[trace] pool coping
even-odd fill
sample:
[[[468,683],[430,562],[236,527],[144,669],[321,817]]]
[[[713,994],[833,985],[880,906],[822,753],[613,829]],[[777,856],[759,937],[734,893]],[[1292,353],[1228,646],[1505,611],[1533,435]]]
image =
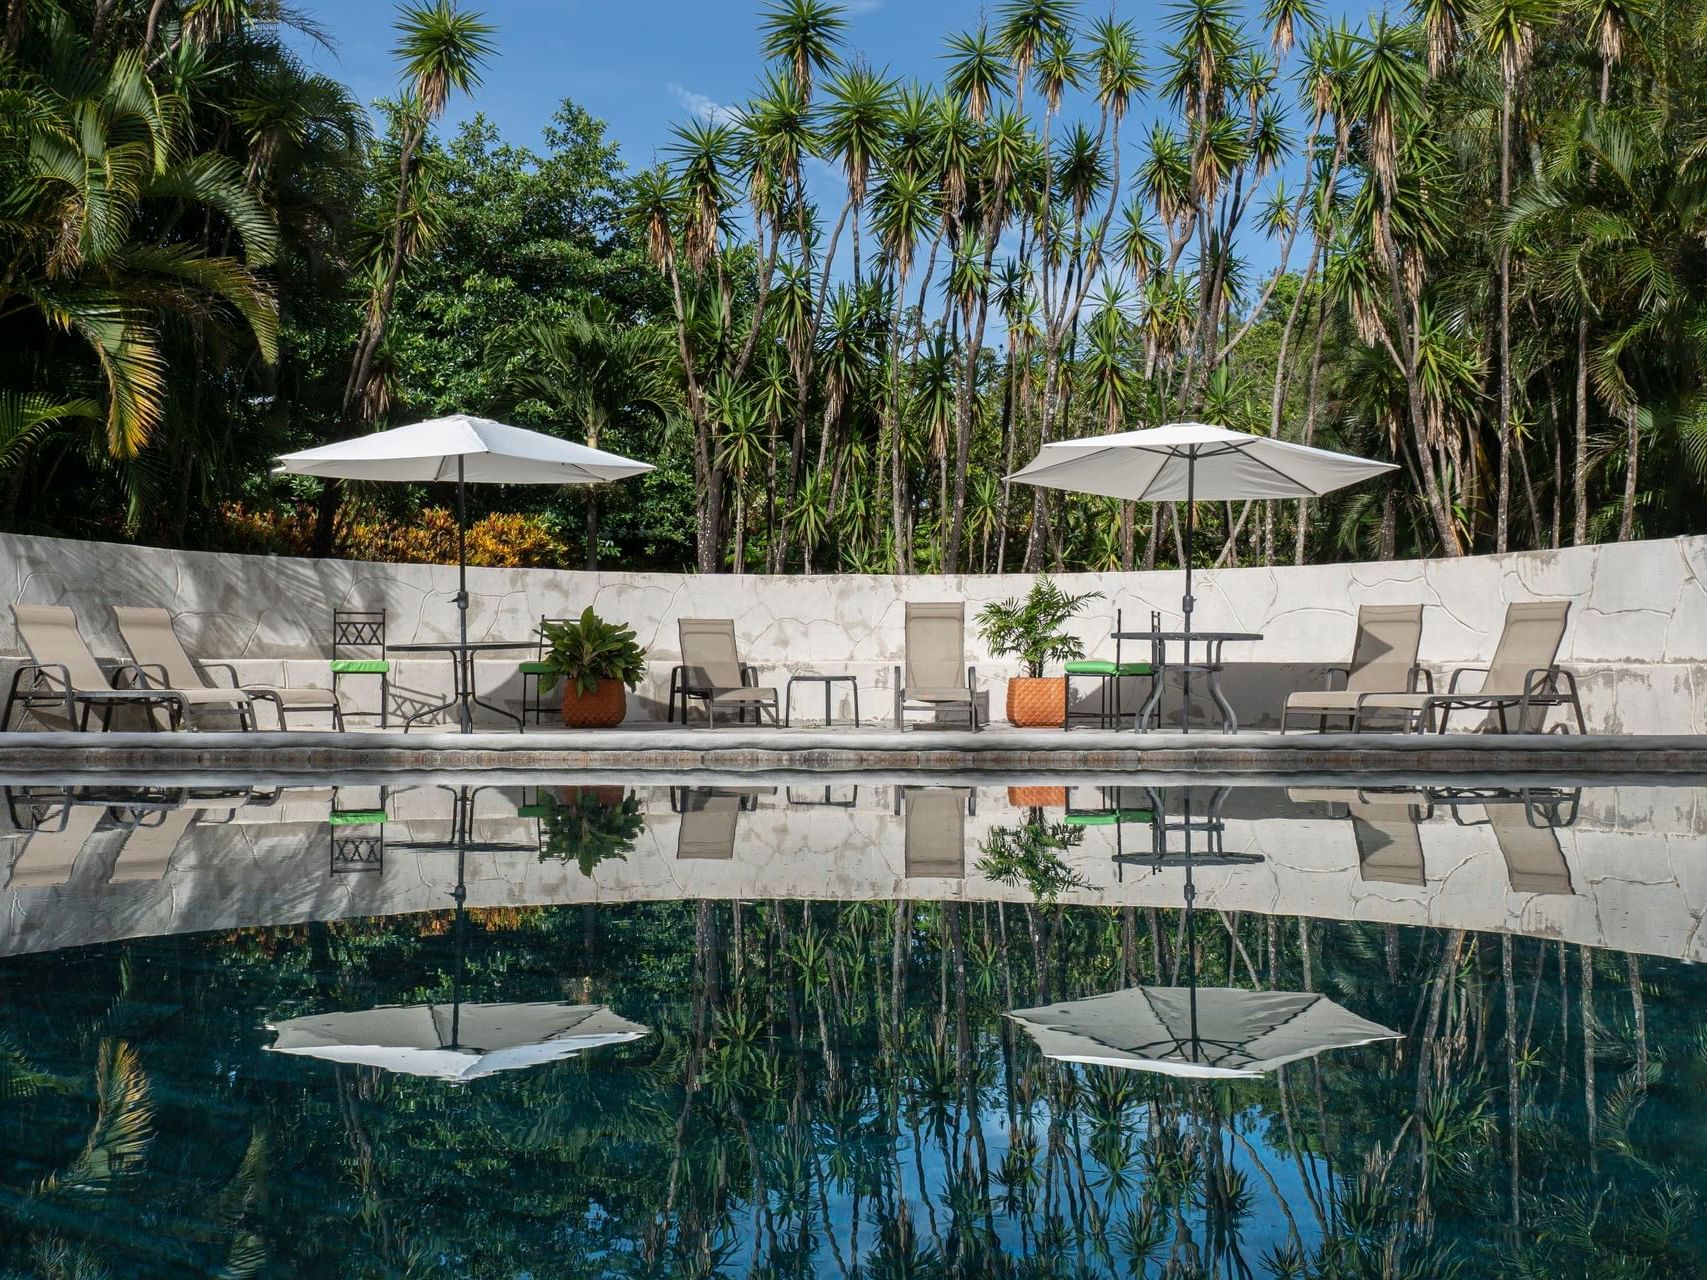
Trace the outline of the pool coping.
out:
[[[263,775],[275,779],[295,776],[502,773],[670,775],[928,775],[936,777],[1167,775],[1233,777],[1259,775],[1472,776],[1476,775],[1670,777],[1707,774],[1707,735],[1504,735],[1200,734],[995,729],[976,734],[963,730],[682,729],[661,727],[641,730],[387,734],[367,732],[11,733],[0,736],[0,777],[39,780],[44,775]]]

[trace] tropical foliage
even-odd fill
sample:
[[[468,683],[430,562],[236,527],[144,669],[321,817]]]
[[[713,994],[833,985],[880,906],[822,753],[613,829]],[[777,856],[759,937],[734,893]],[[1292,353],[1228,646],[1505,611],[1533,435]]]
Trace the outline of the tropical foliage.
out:
[[[501,32],[448,0],[398,8],[398,94],[371,118],[340,85],[303,67],[283,28],[305,20],[274,0],[22,0],[7,7],[1,77],[0,469],[8,528],[224,547],[232,506],[313,522],[315,549],[335,552],[353,521],[407,521],[441,495],[270,479],[265,462],[279,450],[449,409],[500,413],[660,463],[657,473],[601,492],[481,492],[482,508],[544,519],[565,563],[751,570],[929,571],[1147,568],[1182,556],[1179,512],[1001,484],[1044,441],[1190,417],[1393,460],[1396,479],[1315,501],[1199,504],[1204,563],[1266,563],[1498,550],[1701,531],[1707,442],[1702,345],[1707,332],[1707,28],[1698,2],[1422,1],[1353,25],[1303,0],[1274,0],[1252,15],[1223,0],[1180,0],[1136,21],[1059,0],[1003,0],[946,34],[935,81],[898,80],[851,45],[846,10],[826,0],[778,0],[758,13],[754,89],[741,103],[683,122],[663,164],[628,172],[597,121],[566,101],[535,153],[476,118],[447,139],[437,127],[451,98],[476,94],[501,57]]]

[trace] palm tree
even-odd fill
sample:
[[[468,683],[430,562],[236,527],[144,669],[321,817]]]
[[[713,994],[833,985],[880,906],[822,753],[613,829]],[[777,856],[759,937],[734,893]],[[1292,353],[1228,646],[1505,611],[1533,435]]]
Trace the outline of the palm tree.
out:
[[[41,340],[52,332],[72,335],[86,350],[101,385],[109,455],[131,458],[147,443],[161,419],[167,371],[157,325],[163,315],[176,312],[194,323],[225,307],[240,316],[268,362],[277,357],[277,311],[273,296],[251,270],[270,261],[278,239],[274,220],[245,186],[237,166],[215,153],[186,154],[185,102],[153,87],[136,52],[122,52],[105,65],[63,29],[55,38],[56,56],[43,73],[26,73],[10,95],[10,124],[0,135],[0,161],[12,184],[12,205],[3,228],[8,261],[0,282],[0,317],[18,351],[52,349]],[[179,224],[191,213],[224,221],[244,246],[245,259],[209,253],[194,242],[148,242],[140,228],[155,216]],[[89,400],[57,391],[36,393],[33,430],[83,416]],[[84,374],[37,365],[23,376],[61,384]]]
[[[674,412],[679,401],[667,334],[656,328],[621,324],[602,300],[594,299],[558,322],[533,322],[501,338],[494,353],[512,406],[537,402],[556,418],[578,427],[587,445],[599,449],[604,433],[614,425],[647,423],[657,431]],[[597,570],[599,541],[597,486],[585,486],[586,570]]]

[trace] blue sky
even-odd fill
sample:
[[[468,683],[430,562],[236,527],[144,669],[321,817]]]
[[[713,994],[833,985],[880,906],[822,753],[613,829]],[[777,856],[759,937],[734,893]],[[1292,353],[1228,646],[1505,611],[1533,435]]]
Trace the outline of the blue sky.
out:
[[[630,169],[666,158],[673,127],[696,113],[707,114],[743,101],[757,89],[763,69],[756,28],[761,0],[464,0],[463,7],[481,12],[496,29],[496,53],[475,96],[454,99],[447,114],[447,129],[482,111],[509,142],[538,147],[543,126],[566,96],[606,121]],[[940,80],[945,37],[975,27],[986,7],[971,0],[847,0],[847,52],[901,79]],[[298,42],[313,66],[348,83],[362,101],[395,95],[399,83],[393,53],[396,6],[386,0],[301,0],[297,7],[322,26],[336,48],[329,52]],[[1125,1],[1117,11],[1139,28],[1147,67],[1153,74],[1162,60],[1169,3]],[[839,205],[840,185],[827,164],[807,174],[818,200],[832,209]],[[1125,131],[1127,176],[1148,117],[1165,109],[1151,101],[1136,111]],[[1277,253],[1258,238],[1247,237],[1243,248],[1254,271],[1271,269]],[[1101,14],[1104,0],[1082,0],[1080,15]],[[1343,0],[1330,0],[1321,7],[1330,15],[1345,11]]]

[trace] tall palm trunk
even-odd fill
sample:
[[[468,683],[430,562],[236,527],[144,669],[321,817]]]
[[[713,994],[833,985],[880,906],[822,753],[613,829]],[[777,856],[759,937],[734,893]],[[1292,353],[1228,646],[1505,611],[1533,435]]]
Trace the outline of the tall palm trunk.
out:
[[[1495,551],[1504,553],[1508,548],[1510,495],[1510,453],[1513,446],[1510,322],[1510,247],[1502,227],[1498,264],[1499,326],[1499,396],[1497,505]],[[1508,70],[1503,79],[1500,121],[1500,203],[1503,218],[1510,212],[1511,130],[1514,74]]]

